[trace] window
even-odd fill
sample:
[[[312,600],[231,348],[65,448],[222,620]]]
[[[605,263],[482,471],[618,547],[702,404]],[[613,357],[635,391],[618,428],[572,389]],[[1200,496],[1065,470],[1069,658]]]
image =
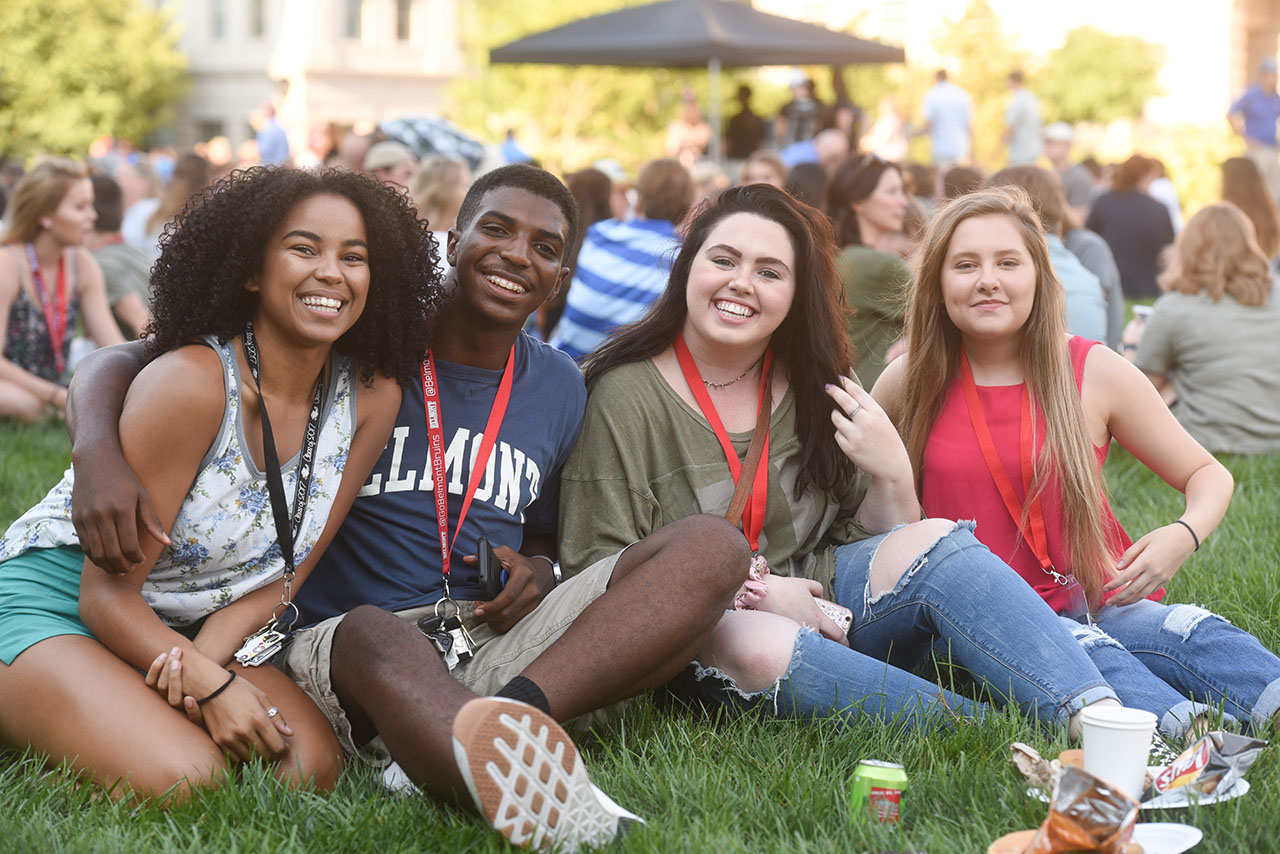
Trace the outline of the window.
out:
[[[396,39],[399,41],[410,41],[410,19],[413,0],[396,0]]]
[[[264,37],[266,33],[266,0],[249,0],[249,33],[251,38],[260,39]]]
[[[344,32],[346,37],[352,39],[360,39],[362,34],[362,22],[363,0],[345,0],[345,23]]]
[[[226,36],[226,0],[210,0],[210,33],[213,40],[220,41]]]

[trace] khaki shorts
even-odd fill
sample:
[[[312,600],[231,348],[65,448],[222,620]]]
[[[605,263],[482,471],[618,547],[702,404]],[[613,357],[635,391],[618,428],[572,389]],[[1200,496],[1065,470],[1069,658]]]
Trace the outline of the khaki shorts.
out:
[[[486,624],[473,624],[475,601],[460,602],[461,616],[478,648],[474,656],[451,672],[454,678],[478,695],[492,696],[556,641],[587,606],[605,592],[620,552],[598,562],[556,587],[536,608],[505,634],[497,634]],[[277,665],[310,696],[328,718],[345,752],[375,766],[385,766],[392,759],[379,737],[364,745],[354,745],[349,721],[340,705],[330,680],[331,648],[334,633],[344,615],[339,615],[298,632]],[[414,625],[421,617],[434,612],[434,604],[395,612],[397,616]]]

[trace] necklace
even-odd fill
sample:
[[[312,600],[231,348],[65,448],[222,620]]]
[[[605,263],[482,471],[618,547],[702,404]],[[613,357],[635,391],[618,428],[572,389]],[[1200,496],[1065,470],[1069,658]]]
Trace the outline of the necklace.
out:
[[[760,364],[764,357],[764,353],[741,374],[732,380],[720,383],[702,380],[703,384],[708,388],[718,390],[725,388],[734,384],[743,379]]]

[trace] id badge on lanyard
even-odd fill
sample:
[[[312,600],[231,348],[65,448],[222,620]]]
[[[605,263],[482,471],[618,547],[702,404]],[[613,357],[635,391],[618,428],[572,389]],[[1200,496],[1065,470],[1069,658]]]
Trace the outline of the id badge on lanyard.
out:
[[[419,622],[418,627],[435,645],[450,671],[470,659],[477,646],[460,618],[460,608],[451,596],[449,580],[451,565],[451,553],[491,456],[509,403],[513,381],[516,348],[513,343],[484,431],[480,448],[474,459],[453,537],[448,533],[448,507],[444,436],[438,380],[433,354],[429,351],[421,366],[425,410],[441,556],[443,595],[435,604],[435,614]]]

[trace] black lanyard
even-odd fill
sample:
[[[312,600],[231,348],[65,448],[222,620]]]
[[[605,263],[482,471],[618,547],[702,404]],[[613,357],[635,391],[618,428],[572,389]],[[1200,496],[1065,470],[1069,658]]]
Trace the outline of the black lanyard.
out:
[[[311,410],[308,418],[303,445],[298,463],[293,511],[291,515],[285,502],[283,479],[265,402],[261,391],[259,358],[251,322],[248,322],[243,337],[243,347],[246,361],[258,391],[265,467],[274,523],[285,567],[284,577],[285,589],[282,602],[287,605],[291,603],[291,585],[295,571],[294,545],[300,531],[312,477],[314,457],[318,441],[318,431],[324,391],[324,371],[318,376]]]

